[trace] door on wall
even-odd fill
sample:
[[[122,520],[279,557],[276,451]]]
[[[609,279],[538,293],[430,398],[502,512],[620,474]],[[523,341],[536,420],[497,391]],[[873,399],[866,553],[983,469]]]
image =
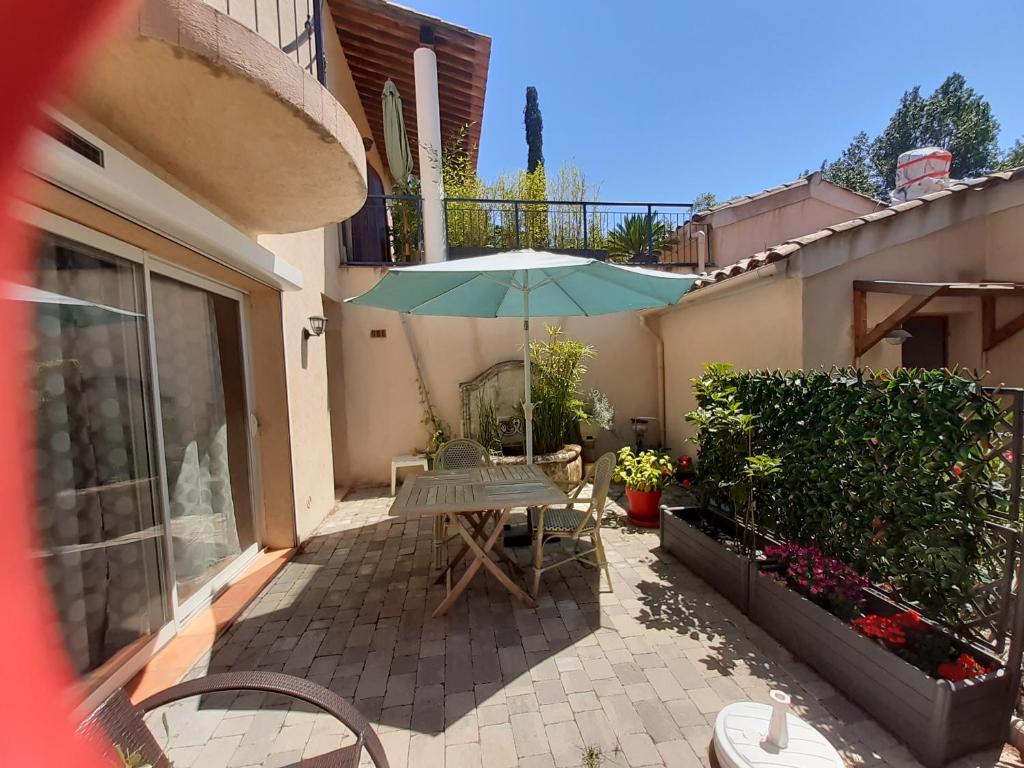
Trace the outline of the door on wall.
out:
[[[56,217],[47,217],[38,238],[33,284],[8,287],[16,299],[31,303],[35,320],[30,378],[34,393],[36,514],[38,522],[38,557],[45,568],[67,653],[94,700],[125,682],[180,625],[242,571],[258,551],[258,542],[248,393],[245,295],[168,265],[135,247]]]
[[[904,321],[902,327],[912,335],[902,344],[902,366],[908,368],[940,369],[947,366],[947,342],[948,324],[946,316],[916,316]]]
[[[153,272],[150,278],[160,419],[169,529],[178,604],[187,601],[256,542],[250,490],[247,404],[242,350],[240,305],[237,299]]]
[[[154,439],[152,379],[146,352],[148,322],[142,265],[114,253],[43,232],[36,253],[35,285],[18,289],[34,309],[35,327],[31,380],[34,393],[35,447],[35,491],[40,559],[46,571],[65,646],[74,669],[85,677],[148,641],[172,616]]]
[[[380,176],[368,165],[367,170],[368,196],[363,208],[349,220],[349,251],[348,262],[381,263],[391,261],[390,254],[386,202],[383,198],[384,190]]]

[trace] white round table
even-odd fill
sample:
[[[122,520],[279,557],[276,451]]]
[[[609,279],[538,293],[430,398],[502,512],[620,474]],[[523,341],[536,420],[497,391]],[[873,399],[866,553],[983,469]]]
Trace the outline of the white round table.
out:
[[[785,713],[789,744],[782,749],[765,741],[773,709],[772,705],[753,702],[737,702],[726,706],[718,714],[714,727],[712,765],[717,761],[718,768],[844,768],[844,763],[836,750],[820,732],[799,717],[789,712]]]

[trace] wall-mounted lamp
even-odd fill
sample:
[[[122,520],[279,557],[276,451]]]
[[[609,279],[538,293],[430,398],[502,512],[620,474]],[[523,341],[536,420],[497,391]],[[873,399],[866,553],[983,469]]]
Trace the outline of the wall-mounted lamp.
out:
[[[902,328],[897,328],[887,333],[883,338],[887,344],[898,346],[902,346],[908,339],[912,338],[912,334],[908,331]]]
[[[310,316],[308,319],[309,327],[303,329],[303,338],[307,340],[311,337],[319,337],[324,333],[327,320],[326,316]]]

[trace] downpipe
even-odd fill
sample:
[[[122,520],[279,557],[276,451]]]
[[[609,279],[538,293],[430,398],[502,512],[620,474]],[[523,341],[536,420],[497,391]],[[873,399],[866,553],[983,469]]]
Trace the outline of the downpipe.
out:
[[[666,403],[664,343],[660,335],[648,322],[651,315],[647,314],[640,314],[639,318],[642,325],[655,340],[656,348],[656,353],[658,401],[657,407],[658,413],[660,444],[663,449],[666,445],[667,429],[665,418]]]

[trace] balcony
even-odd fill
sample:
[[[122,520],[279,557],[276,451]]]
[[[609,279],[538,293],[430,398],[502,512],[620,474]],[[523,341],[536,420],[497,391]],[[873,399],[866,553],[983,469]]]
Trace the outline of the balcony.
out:
[[[455,259],[489,254],[507,250],[529,248],[630,264],[668,268],[704,269],[706,253],[703,233],[689,223],[694,209],[690,203],[637,203],[586,201],[544,201],[447,198],[444,207],[448,259]],[[348,265],[381,265],[421,261],[422,239],[419,198],[370,196],[364,209],[342,228],[350,234],[345,242]]]
[[[343,105],[327,90],[322,31],[317,2],[308,7],[306,0],[255,0],[227,3],[222,0],[145,0],[120,39],[106,47],[89,68],[77,93],[72,116],[102,138],[143,160],[156,171],[246,231],[257,233],[281,233],[307,230],[350,217],[362,206],[366,194],[365,153],[359,131]]]

